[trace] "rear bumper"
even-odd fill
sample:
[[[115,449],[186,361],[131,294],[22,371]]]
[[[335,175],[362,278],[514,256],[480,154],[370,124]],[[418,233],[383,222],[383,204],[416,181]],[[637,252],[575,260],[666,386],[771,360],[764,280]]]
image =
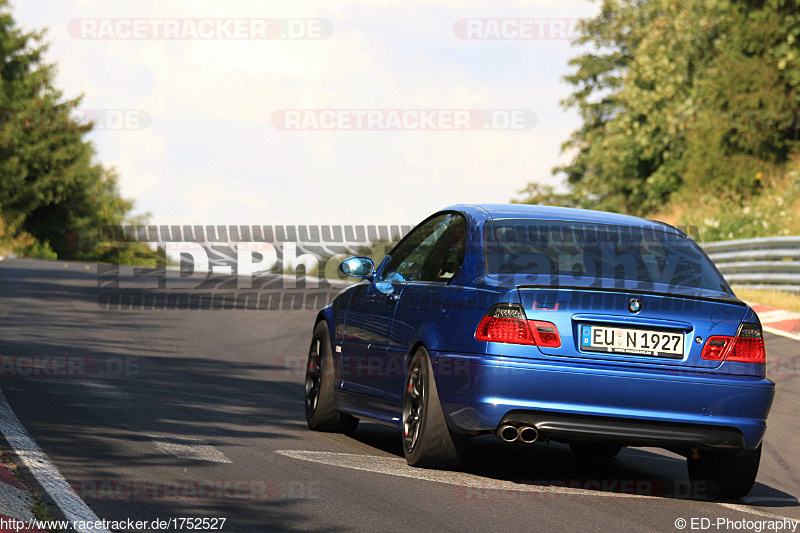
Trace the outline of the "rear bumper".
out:
[[[766,419],[774,394],[774,383],[764,378],[749,376],[735,376],[692,371],[670,371],[530,360],[524,361],[498,357],[432,352],[431,356],[439,398],[449,425],[455,431],[466,433],[494,431],[503,422],[510,420],[532,423],[541,429],[542,435],[555,440],[609,440],[630,445],[672,447],[714,447],[734,449],[753,449],[761,442],[766,428]]]
[[[536,426],[540,438],[565,442],[578,441],[591,441],[619,443],[631,446],[658,446],[676,449],[695,448],[708,448],[738,450],[745,448],[744,437],[741,431],[733,427],[646,420],[638,420],[590,415],[580,415],[530,411],[511,411],[505,415],[500,425],[509,424],[515,425],[524,424]]]

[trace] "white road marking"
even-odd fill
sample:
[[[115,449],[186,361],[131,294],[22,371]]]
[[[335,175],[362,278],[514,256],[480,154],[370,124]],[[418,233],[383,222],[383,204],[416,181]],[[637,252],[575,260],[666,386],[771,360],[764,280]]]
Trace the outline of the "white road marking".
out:
[[[155,444],[161,451],[179,458],[224,463],[233,463],[222,452],[210,445],[199,443],[190,439],[176,437],[149,435]]]
[[[62,512],[67,520],[91,522],[99,521],[98,517],[77,494],[44,453],[33,440],[21,424],[8,403],[1,389],[0,391],[0,428],[18,457],[23,461],[45,491]],[[92,532],[104,532],[108,533],[106,529],[93,529]]]
[[[276,453],[297,459],[358,470],[436,482],[460,486],[470,489],[552,493],[570,495],[609,497],[654,498],[646,495],[596,491],[576,488],[547,485],[528,485],[502,480],[496,480],[462,472],[425,469],[408,466],[405,459],[331,452],[292,450],[278,450]]]
[[[522,484],[509,481],[486,478],[463,472],[433,470],[409,467],[404,459],[332,452],[293,450],[277,450],[275,453],[296,459],[364,471],[454,485],[464,488],[465,493],[473,489],[524,492],[534,492],[589,497],[653,499],[663,500],[661,496],[612,492],[551,485]],[[746,505],[725,503],[707,502],[744,513],[776,519],[800,522],[800,520],[764,512]],[[753,497],[742,500],[746,503],[798,503],[796,498]],[[474,499],[480,499],[482,495],[476,494]]]
[[[652,460],[666,461],[672,463],[683,460],[682,458],[678,458],[666,456],[662,456],[658,455],[655,456],[633,452],[629,449],[623,451],[621,457],[635,459],[640,459],[646,461],[654,461]]]
[[[763,331],[773,334],[789,338],[795,340],[800,341],[800,334],[795,334],[771,327],[770,326],[762,325]]]
[[[793,497],[787,497],[783,498],[775,497],[759,496],[749,497],[749,496],[741,500],[746,503],[751,504],[755,504],[760,502],[771,503],[777,502],[780,503],[798,503],[798,499]]]
[[[800,523],[800,519],[791,518],[762,511],[745,505],[726,503],[717,503],[717,505],[741,512],[772,519],[775,520],[783,520]]]
[[[757,313],[759,319],[762,323],[770,323],[800,319],[800,313],[786,310],[775,310],[761,313]]]

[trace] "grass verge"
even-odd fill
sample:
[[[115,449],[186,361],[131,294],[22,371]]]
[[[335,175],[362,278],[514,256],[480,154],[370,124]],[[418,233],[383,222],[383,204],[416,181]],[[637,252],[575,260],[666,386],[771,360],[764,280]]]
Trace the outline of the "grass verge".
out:
[[[736,296],[745,301],[774,307],[793,311],[800,312],[800,293],[794,293],[776,290],[768,290],[750,289],[743,286],[734,286],[733,289]]]

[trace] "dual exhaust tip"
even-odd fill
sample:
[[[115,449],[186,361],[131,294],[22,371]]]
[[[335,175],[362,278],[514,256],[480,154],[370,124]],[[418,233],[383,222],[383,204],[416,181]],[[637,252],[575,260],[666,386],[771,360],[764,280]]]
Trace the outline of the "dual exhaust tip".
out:
[[[514,442],[518,440],[524,443],[529,444],[534,442],[539,438],[538,430],[533,426],[526,425],[516,426],[505,424],[498,429],[497,436],[505,442]]]

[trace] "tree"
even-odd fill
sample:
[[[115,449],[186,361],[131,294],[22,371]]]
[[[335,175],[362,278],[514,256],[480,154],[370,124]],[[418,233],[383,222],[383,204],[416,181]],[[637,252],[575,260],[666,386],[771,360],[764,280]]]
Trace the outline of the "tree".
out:
[[[728,191],[744,197],[758,190],[760,175],[767,171],[774,172],[784,167],[797,147],[800,131],[799,114],[800,58],[795,41],[800,35],[800,15],[795,1],[770,0],[762,2],[731,2],[724,26],[718,38],[717,52],[709,62],[707,74],[698,80],[696,91],[698,113],[687,133],[687,147],[686,184],[689,189],[703,188],[724,193]]]
[[[33,251],[43,256],[88,259],[100,259],[105,252],[95,245],[79,250],[67,236],[72,232],[96,231],[105,226],[121,224],[131,212],[133,203],[120,197],[117,174],[95,161],[96,152],[86,137],[94,124],[78,122],[73,116],[81,98],[66,100],[54,84],[55,66],[44,62],[43,56],[47,48],[43,31],[24,32],[15,25],[7,0],[0,0],[0,215],[6,221],[4,225],[32,235],[36,240]]]
[[[569,65],[575,68],[575,72],[565,77],[566,81],[575,86],[575,91],[561,103],[566,107],[577,107],[583,121],[582,127],[571,135],[561,150],[577,152],[571,163],[553,170],[566,174],[567,184],[571,187],[578,203],[581,198],[593,197],[593,204],[615,207],[617,192],[605,182],[605,174],[598,164],[598,154],[603,151],[608,125],[626,112],[625,102],[620,99],[619,92],[624,83],[624,79],[642,36],[645,14],[636,2],[619,2],[612,0],[604,0],[598,17],[580,22],[581,37],[575,43],[580,45],[593,44],[595,50],[570,60]]]
[[[571,163],[554,171],[566,173],[568,182],[579,195],[594,195],[599,208],[642,214],[663,204],[672,192],[680,187],[684,170],[685,139],[680,130],[682,118],[694,111],[692,93],[696,77],[711,50],[718,30],[720,11],[714,2],[685,2],[678,0],[604,0],[599,17],[584,23],[581,44],[593,43],[602,53],[586,53],[570,61],[578,70],[565,78],[578,89],[562,103],[567,107],[578,107],[585,124],[563,146],[563,150],[577,150],[577,154]]]
[[[744,195],[756,192],[759,172],[784,166],[796,149],[798,137],[798,87],[800,72],[796,41],[800,36],[800,16],[796,0],[705,0],[694,2],[679,0],[603,0],[599,16],[583,22],[580,44],[593,44],[595,49],[569,61],[576,70],[565,79],[576,88],[562,105],[579,109],[583,124],[561,148],[574,153],[571,162],[553,171],[565,174],[573,204],[643,215],[662,209],[678,193],[695,194],[699,190]]]
[[[582,207],[591,203],[591,199],[581,198],[569,192],[557,192],[553,186],[533,182],[528,184],[523,190],[519,191],[523,196],[520,200],[512,200],[512,203],[516,203],[565,207]]]

